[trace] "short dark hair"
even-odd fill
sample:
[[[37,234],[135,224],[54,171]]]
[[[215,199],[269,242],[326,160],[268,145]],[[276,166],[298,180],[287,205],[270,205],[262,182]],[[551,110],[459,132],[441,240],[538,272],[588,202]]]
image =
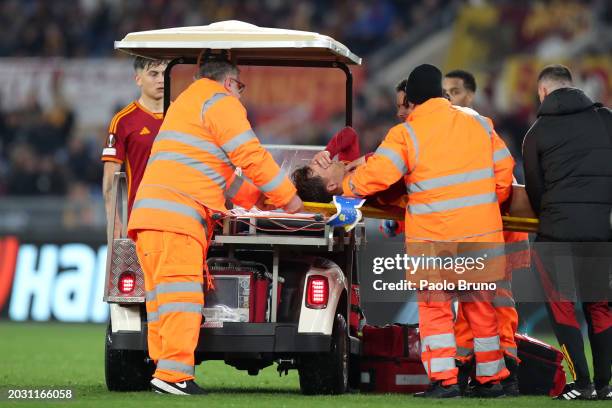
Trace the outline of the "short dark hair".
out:
[[[140,56],[138,56],[134,59],[133,66],[135,71],[143,70],[161,65],[166,64],[168,60],[158,59],[152,59]]]
[[[396,92],[401,92],[399,91],[406,92],[407,85],[408,83],[408,79],[403,79],[397,84],[395,88]]]
[[[325,183],[322,177],[314,175],[312,170],[309,166],[304,166],[296,169],[292,174],[292,179],[300,198],[304,201],[327,203],[331,202],[333,199],[333,194],[327,191]]]
[[[566,66],[559,64],[553,64],[545,67],[540,73],[538,77],[538,82],[545,80],[551,80],[555,82],[569,83],[570,85],[572,82],[572,75],[570,70]]]
[[[449,72],[444,76],[447,78],[456,78],[462,80],[465,88],[475,93],[477,88],[475,79],[472,73],[467,71],[457,69],[459,70],[454,70]]]
[[[215,81],[220,81],[224,79],[227,75],[232,74],[236,75],[240,72],[237,66],[228,61],[222,60],[209,60],[199,67],[199,77],[211,79]]]

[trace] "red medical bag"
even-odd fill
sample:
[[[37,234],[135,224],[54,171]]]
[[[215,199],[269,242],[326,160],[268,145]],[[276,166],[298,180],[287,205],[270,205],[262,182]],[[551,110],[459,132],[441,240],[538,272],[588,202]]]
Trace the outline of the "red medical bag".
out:
[[[524,335],[516,334],[515,339],[517,346],[518,356],[521,361],[518,371],[519,389],[520,393],[526,395],[544,395],[555,396],[560,394],[566,385],[566,377],[562,362],[564,357],[561,351],[537,339]]]
[[[430,382],[420,358],[420,342],[418,329],[417,325],[405,325],[393,324],[382,327],[367,325],[363,328],[362,344],[363,348],[363,354],[360,363],[360,390],[366,392],[391,393],[412,393],[424,391]]]
[[[418,327],[417,325],[408,325],[392,324],[381,327],[368,325],[363,327],[363,356],[373,357],[406,358],[411,361],[421,362],[420,355],[420,341]]]

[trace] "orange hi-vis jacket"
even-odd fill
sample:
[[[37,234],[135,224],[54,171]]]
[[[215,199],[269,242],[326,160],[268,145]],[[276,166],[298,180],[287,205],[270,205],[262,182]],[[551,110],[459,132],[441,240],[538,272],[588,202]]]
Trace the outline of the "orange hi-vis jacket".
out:
[[[244,208],[251,208],[259,197],[260,193],[255,187],[236,174],[236,166],[260,189],[275,206],[281,207],[287,204],[296,193],[296,189],[255,135],[247,118],[246,110],[237,98],[228,94],[222,85],[209,79],[200,79],[190,85],[169,108],[152,148],[150,157],[141,183],[137,193],[128,228],[131,237],[138,230],[156,230],[187,234],[198,240],[206,248],[206,223],[209,218],[208,211],[227,212],[225,204],[227,198]]]
[[[417,106],[405,122],[392,128],[374,154],[364,166],[360,166],[344,180],[343,189],[345,196],[366,196],[385,189],[403,176],[407,186],[408,196],[405,232],[407,242],[434,241],[503,242],[502,223],[499,204],[510,196],[514,161],[504,143],[494,130],[490,121],[471,109],[453,106],[445,98],[433,98]]]
[[[343,188],[345,195],[366,196],[385,189],[403,177],[408,191],[405,231],[407,246],[411,243],[442,243],[451,247],[462,242],[494,243],[494,248],[503,242],[503,229],[499,204],[510,196],[514,162],[509,152],[489,121],[472,110],[453,106],[445,98],[433,98],[417,106],[405,122],[392,128],[369,161],[344,179]],[[423,291],[419,293],[419,326],[421,331],[422,349],[421,358],[431,381],[442,381],[443,385],[456,384],[458,371],[455,364],[457,353],[450,299],[445,292]],[[464,303],[463,310],[473,332],[477,382],[484,383],[502,380],[510,374],[505,367],[494,309],[486,294],[473,293],[475,301]],[[494,281],[504,276],[503,270],[500,277],[486,276],[487,281]],[[482,271],[487,275],[491,274],[488,267]],[[434,301],[430,295],[443,296]]]

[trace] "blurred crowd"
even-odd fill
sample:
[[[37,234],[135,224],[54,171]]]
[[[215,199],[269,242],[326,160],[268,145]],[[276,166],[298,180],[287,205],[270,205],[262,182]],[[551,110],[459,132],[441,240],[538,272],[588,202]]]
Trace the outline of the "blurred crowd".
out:
[[[486,4],[486,1],[448,0],[321,0],[299,1],[270,0],[254,1],[226,0],[0,0],[0,57],[126,58],[125,54],[113,51],[113,41],[120,39],[128,32],[179,26],[204,25],[217,21],[233,19],[264,26],[314,31],[329,35],[343,43],[366,60],[364,82],[373,74],[367,72],[368,57],[386,45],[394,43],[432,20],[432,15],[457,4]],[[99,156],[106,128],[84,132],[77,129],[78,118],[70,101],[63,100],[61,89],[53,89],[54,103],[47,109],[40,106],[35,95],[17,110],[0,111],[0,196],[25,196],[58,195],[83,203],[100,196],[101,166]],[[549,38],[567,41],[590,29],[591,3],[607,6],[597,12],[602,24],[609,24],[612,9],[606,1],[576,1],[568,3],[553,0],[538,2],[526,18],[527,8],[509,0],[496,2],[499,21],[488,25],[466,18],[467,23],[454,30],[457,37],[450,48],[446,69],[473,69],[479,82],[480,99],[477,108],[493,117],[515,155],[520,155],[520,141],[533,118],[534,94],[527,83],[525,93],[528,103],[504,110],[497,109],[498,78],[502,77],[507,55],[521,52],[548,52],[555,47],[540,47]],[[363,151],[372,151],[395,121],[395,89],[369,89],[366,94],[360,90],[355,95],[354,126],[360,133]],[[339,114],[324,126],[312,125],[307,138],[299,140],[324,145],[330,136],[328,128],[339,129],[343,123],[343,115]],[[460,50],[478,51],[474,56]],[[109,121],[115,112],[108,112]],[[471,47],[463,48],[462,41]]]
[[[358,54],[367,54],[370,50],[396,38],[451,0],[357,0],[353,1],[337,0],[288,1],[280,0],[245,1],[241,0],[126,0],[2,0],[0,4],[0,56],[61,56],[76,57],[107,56],[113,53],[112,43],[129,32],[172,27],[204,25],[223,20],[239,20],[262,26],[287,28],[325,33],[342,42]]]
[[[449,0],[424,0],[407,2],[400,0],[345,1],[339,0],[319,0],[292,2],[279,0],[251,1],[227,0],[133,0],[128,2],[120,0],[5,0],[0,2],[0,57],[109,57],[126,58],[125,54],[114,51],[112,43],[130,32],[179,26],[204,25],[217,21],[235,19],[262,26],[279,27],[325,33],[344,43],[356,54],[364,56],[400,36],[424,19],[435,10],[450,2]],[[99,158],[102,135],[77,135],[75,131],[75,115],[67,101],[63,101],[60,90],[55,90],[53,108],[45,110],[38,104],[35,94],[19,110],[0,112],[0,195],[18,196],[63,195],[74,198],[100,194],[101,166]],[[393,119],[393,104],[384,108],[387,119]],[[367,103],[367,113],[377,104]],[[362,97],[359,109],[366,105]],[[328,135],[321,132],[318,137],[323,138]],[[108,112],[109,121],[115,112]]]

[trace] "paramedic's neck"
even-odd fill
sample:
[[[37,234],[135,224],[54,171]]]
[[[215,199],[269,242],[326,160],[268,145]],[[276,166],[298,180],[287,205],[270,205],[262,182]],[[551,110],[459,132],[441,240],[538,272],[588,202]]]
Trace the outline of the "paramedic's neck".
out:
[[[138,102],[143,106],[150,111],[154,113],[162,113],[163,111],[163,98],[158,99],[154,99],[146,96],[147,95],[141,95]]]

